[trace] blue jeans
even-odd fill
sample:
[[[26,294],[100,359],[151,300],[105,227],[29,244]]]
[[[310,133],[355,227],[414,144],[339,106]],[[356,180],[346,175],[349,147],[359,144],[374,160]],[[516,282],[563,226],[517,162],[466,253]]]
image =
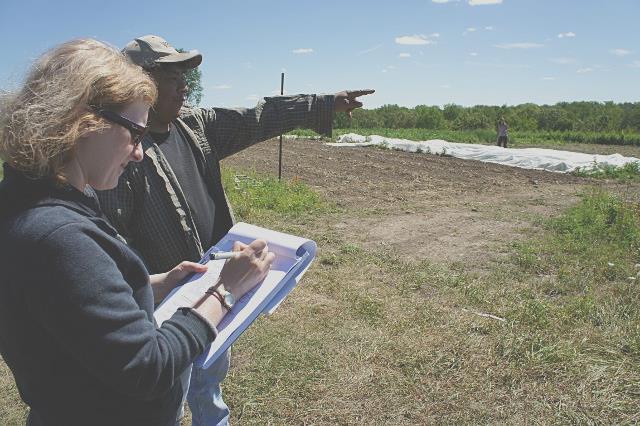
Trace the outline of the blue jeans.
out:
[[[228,407],[222,399],[221,383],[227,375],[230,364],[230,350],[228,350],[206,370],[194,365],[191,366],[190,382],[186,384],[187,393],[187,399],[192,415],[192,426],[221,426],[228,425],[230,412]]]

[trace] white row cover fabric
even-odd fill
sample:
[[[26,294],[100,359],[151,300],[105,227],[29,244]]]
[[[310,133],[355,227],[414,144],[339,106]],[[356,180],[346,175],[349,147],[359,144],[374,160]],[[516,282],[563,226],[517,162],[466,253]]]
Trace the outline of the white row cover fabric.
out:
[[[389,138],[376,135],[366,136],[350,133],[338,137],[338,143],[327,143],[327,145],[339,147],[358,147],[381,146],[393,149],[411,152],[421,152],[435,154],[444,154],[459,158],[500,164],[527,169],[534,169],[565,173],[571,172],[579,168],[583,170],[591,170],[597,167],[606,165],[620,167],[631,162],[640,162],[640,159],[633,157],[625,157],[619,154],[605,155],[598,155],[539,148],[503,148],[496,145],[469,144],[448,142],[443,140],[413,141],[402,139]]]

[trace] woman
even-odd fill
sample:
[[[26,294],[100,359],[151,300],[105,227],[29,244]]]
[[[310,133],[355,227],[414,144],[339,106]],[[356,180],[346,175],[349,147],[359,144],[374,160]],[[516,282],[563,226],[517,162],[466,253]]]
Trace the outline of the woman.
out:
[[[93,190],[114,188],[129,161],[141,161],[144,154],[139,143],[145,131],[148,110],[156,98],[156,89],[150,78],[136,66],[129,64],[117,50],[94,40],[80,40],[63,43],[38,59],[20,92],[2,104],[0,155],[5,162],[4,177],[0,189],[0,352],[13,373],[22,398],[30,407],[28,425],[175,425],[183,392],[180,384],[185,370],[215,337],[217,325],[228,309],[219,289],[224,287],[238,299],[265,276],[274,257],[262,240],[237,248],[241,253],[225,265],[218,284],[225,285],[207,291],[194,307],[185,307],[157,329],[153,319],[154,300],[161,300],[187,273],[206,271],[206,266],[185,261],[167,273],[149,276],[141,260],[126,246],[100,212]]]

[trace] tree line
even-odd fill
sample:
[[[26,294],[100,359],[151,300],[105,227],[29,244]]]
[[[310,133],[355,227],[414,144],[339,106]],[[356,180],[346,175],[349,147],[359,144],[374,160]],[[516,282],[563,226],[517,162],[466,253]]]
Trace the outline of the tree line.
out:
[[[494,129],[499,118],[504,117],[512,131],[520,131],[622,133],[640,133],[640,102],[615,103],[611,102],[577,101],[579,102],[563,102],[552,105],[540,105],[529,103],[513,106],[493,106],[479,105],[468,107],[448,103],[445,107],[421,105],[411,108],[390,104],[374,109],[358,109],[353,111],[351,121],[343,114],[337,114],[334,119],[334,128],[346,129],[351,128],[372,129],[376,128],[399,129],[464,130],[481,130]],[[186,74],[187,84],[189,88],[189,104],[198,105],[202,99],[201,71],[196,67]]]
[[[552,105],[538,105],[530,103],[513,106],[491,106],[479,105],[468,107],[452,104],[443,107],[422,105],[411,108],[394,105],[387,105],[374,109],[358,109],[353,111],[353,118],[350,122],[344,114],[335,115],[334,128],[382,128],[399,129],[406,128],[468,130],[495,129],[497,120],[501,117],[505,118],[511,130],[520,131],[542,131],[565,132],[569,131],[590,132],[640,132],[640,102],[631,103],[593,102],[563,102]]]

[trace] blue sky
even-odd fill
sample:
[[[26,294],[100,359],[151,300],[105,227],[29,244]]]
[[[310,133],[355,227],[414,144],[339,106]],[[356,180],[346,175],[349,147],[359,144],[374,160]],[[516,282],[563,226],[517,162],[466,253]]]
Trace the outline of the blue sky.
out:
[[[0,39],[4,48],[0,69],[0,88],[11,89],[20,83],[31,61],[48,48],[71,38],[92,37],[121,47],[137,35],[158,34],[177,47],[200,50],[204,57],[202,69],[204,92],[203,106],[252,106],[258,98],[279,93],[280,72],[286,72],[285,91],[289,93],[333,92],[349,88],[375,88],[377,93],[364,99],[366,108],[396,103],[404,106],[458,104],[510,105],[528,102],[551,104],[561,101],[587,100],[640,101],[640,0],[404,0],[389,1],[285,0],[188,1],[177,2],[149,1],[64,1],[0,0]]]

